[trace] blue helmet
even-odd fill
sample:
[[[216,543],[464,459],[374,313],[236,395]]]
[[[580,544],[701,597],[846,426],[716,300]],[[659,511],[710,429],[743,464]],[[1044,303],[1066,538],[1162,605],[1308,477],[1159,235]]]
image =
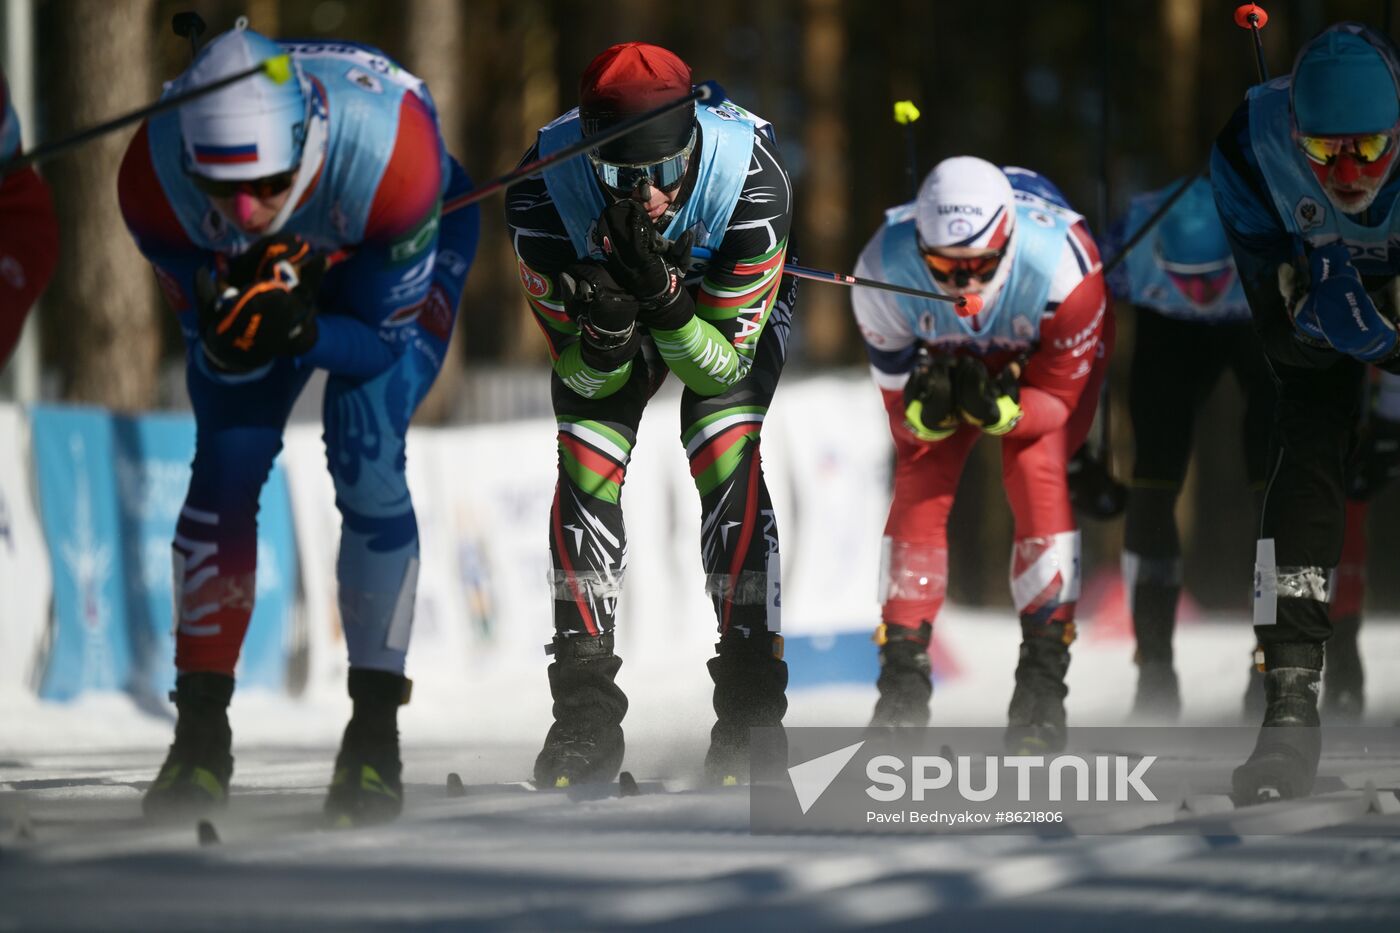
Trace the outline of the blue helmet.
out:
[[[180,107],[178,113],[187,169],[194,174],[211,179],[237,181],[261,178],[293,170],[300,164],[309,118],[309,98],[304,75],[293,60],[293,79],[280,83],[265,74],[257,74]],[[181,91],[211,83],[285,53],[285,49],[276,42],[240,24],[207,43],[188,70],[176,81],[172,91]]]
[[[1343,22],[1328,28],[1308,42],[1300,51],[1293,68],[1291,101],[1295,125],[1299,132],[1311,136],[1350,136],[1386,132],[1400,123],[1400,82],[1396,79],[1400,65],[1388,40],[1368,27],[1355,22]]]
[[[1182,266],[1202,266],[1223,262],[1231,258],[1232,253],[1217,211],[1210,182],[1204,178],[1197,178],[1186,192],[1163,217],[1158,227],[1157,240],[1158,256],[1167,263]],[[1175,184],[1166,190],[1177,190]]]

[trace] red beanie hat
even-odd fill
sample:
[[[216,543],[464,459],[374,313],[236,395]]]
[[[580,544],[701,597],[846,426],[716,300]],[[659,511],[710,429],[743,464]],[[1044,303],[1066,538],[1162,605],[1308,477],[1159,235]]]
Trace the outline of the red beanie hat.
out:
[[[593,135],[621,121],[679,99],[692,92],[691,69],[676,54],[658,46],[637,42],[613,45],[597,56],[588,66],[581,77],[579,95],[582,130],[585,136]],[[601,147],[599,155],[608,161],[638,163],[661,160],[678,152],[689,143],[695,120],[693,106],[681,108]]]

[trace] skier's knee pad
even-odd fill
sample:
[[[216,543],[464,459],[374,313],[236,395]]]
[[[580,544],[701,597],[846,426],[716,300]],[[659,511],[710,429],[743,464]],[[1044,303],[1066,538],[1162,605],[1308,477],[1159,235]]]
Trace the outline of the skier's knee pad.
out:
[[[1074,605],[1078,599],[1080,587],[1080,534],[1076,529],[1045,536],[1019,538],[1014,542],[1010,578],[1014,605],[1021,616],[1044,620],[1072,621]]]

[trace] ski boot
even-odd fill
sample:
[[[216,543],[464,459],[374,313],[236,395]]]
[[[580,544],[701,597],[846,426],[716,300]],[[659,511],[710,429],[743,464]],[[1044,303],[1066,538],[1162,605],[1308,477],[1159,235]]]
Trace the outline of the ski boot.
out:
[[[879,695],[870,724],[871,728],[886,728],[902,726],[924,727],[929,723],[932,690],[929,648],[932,626],[929,621],[922,621],[917,628],[883,623],[876,629],[875,640],[878,645],[881,670],[876,683]]]
[[[231,755],[231,731],[227,717],[227,708],[234,690],[234,677],[210,672],[192,672],[179,675],[171,697],[176,704],[178,715],[174,741],[163,765],[142,799],[143,814],[150,819],[169,819],[201,816],[218,807],[226,806],[234,760]]]
[[[779,634],[760,631],[747,638],[732,630],[716,644],[717,656],[709,660],[707,666],[714,683],[713,704],[717,719],[711,731],[711,741],[705,760],[705,779],[711,785],[730,786],[746,782],[750,779],[750,729],[756,727],[781,727],[787,707],[788,668],[782,659],[783,639]],[[764,751],[772,757],[770,773],[786,769],[786,744],[784,740]]]
[[[600,635],[556,636],[545,651],[556,659],[548,668],[554,719],[533,767],[536,787],[564,788],[576,783],[612,781],[622,764],[625,747],[623,731],[620,724],[628,708],[627,698],[614,681],[622,662],[613,652],[614,636],[611,631]]]
[[[1179,684],[1173,663],[1173,633],[1179,588],[1174,585],[1139,581],[1133,588],[1133,623],[1137,646],[1135,661],[1138,667],[1138,681],[1131,715],[1133,719],[1142,721],[1173,722],[1179,718],[1181,707]]]
[[[323,811],[327,823],[338,828],[387,822],[396,818],[402,810],[403,794],[397,723],[398,708],[409,701],[412,681],[397,673],[367,669],[351,668],[348,679],[349,694],[353,702],[353,714],[344,732]]]
[[[1323,656],[1323,644],[1305,643],[1283,643],[1264,646],[1266,709],[1255,748],[1246,763],[1234,770],[1232,784],[1235,803],[1242,805],[1281,798],[1305,797],[1311,793],[1320,757],[1320,719],[1318,711],[1318,697]]]
[[[1022,615],[1021,624],[1023,637],[1015,677],[1015,687],[1008,711],[1008,725],[1004,735],[1004,746],[1012,754],[1029,754],[1054,753],[1063,750],[1067,741],[1064,699],[1069,691],[1064,681],[1070,661],[1069,646],[1075,639],[1074,622],[1060,621],[1043,622]]]
[[[1359,616],[1349,616],[1334,622],[1332,635],[1326,644],[1323,677],[1324,686],[1322,711],[1330,722],[1353,724],[1360,722],[1364,709],[1364,673],[1358,645],[1358,637],[1361,621]]]

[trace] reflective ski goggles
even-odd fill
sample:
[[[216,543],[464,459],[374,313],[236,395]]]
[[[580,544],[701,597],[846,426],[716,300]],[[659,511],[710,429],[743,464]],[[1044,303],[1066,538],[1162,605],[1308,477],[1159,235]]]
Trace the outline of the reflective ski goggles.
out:
[[[1190,301],[1202,308],[1213,304],[1232,286],[1235,276],[1235,267],[1229,259],[1211,263],[1193,264],[1175,263],[1164,260],[1158,255],[1158,263],[1176,288]]]
[[[1391,150],[1395,143],[1397,132],[1393,129],[1387,132],[1348,136],[1312,136],[1295,134],[1294,138],[1298,146],[1309,160],[1322,165],[1332,165],[1343,151],[1349,152],[1356,161],[1363,164],[1372,164],[1384,158]]]
[[[652,186],[668,192],[679,186],[684,179],[698,134],[692,131],[689,141],[684,148],[675,154],[659,161],[648,163],[615,163],[604,160],[594,151],[588,156],[601,185],[620,196],[628,196],[643,180]]]
[[[922,256],[936,282],[945,283],[954,279],[970,280],[975,278],[985,283],[993,278],[1006,253],[1006,246],[992,253],[983,256],[959,258],[948,257],[920,244]]]
[[[187,174],[191,181],[205,195],[217,198],[229,198],[242,192],[256,198],[263,199],[274,197],[289,189],[295,179],[298,170],[294,169],[261,178],[248,180],[222,180],[212,179],[192,173]]]

